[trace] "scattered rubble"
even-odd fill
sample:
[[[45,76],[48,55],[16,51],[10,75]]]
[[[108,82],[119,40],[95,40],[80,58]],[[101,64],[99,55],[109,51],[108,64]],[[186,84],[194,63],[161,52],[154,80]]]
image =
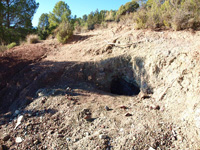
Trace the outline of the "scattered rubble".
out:
[[[50,45],[46,43],[41,43],[24,47],[20,46],[4,54],[0,60],[0,66],[5,65],[7,68],[2,69],[0,79],[5,78],[0,84],[0,95],[2,100],[0,104],[0,150],[11,149],[28,149],[32,150],[39,149],[103,149],[107,150],[112,149],[130,149],[134,150],[143,149],[153,150],[162,149],[198,149],[200,144],[199,141],[200,124],[199,93],[199,52],[199,43],[200,35],[198,31],[194,36],[185,31],[176,32],[166,31],[160,32],[137,30],[121,25],[119,32],[115,33],[115,37],[110,36],[110,29],[96,30],[78,35],[85,40],[75,41],[61,46],[57,44]],[[137,84],[136,94],[129,96],[111,94],[111,83],[115,77],[118,77],[128,84]],[[106,37],[110,42],[114,41],[114,45],[108,47],[104,41]],[[119,47],[115,45],[128,45],[129,46]],[[57,48],[56,52],[53,47]],[[115,29],[119,27],[111,27]]]

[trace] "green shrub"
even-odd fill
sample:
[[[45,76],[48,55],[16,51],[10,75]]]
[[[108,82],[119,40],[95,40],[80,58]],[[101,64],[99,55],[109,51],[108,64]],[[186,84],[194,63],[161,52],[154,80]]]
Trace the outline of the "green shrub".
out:
[[[135,14],[134,19],[137,25],[137,28],[149,28],[154,29],[159,28],[166,29],[173,28],[171,29],[178,31],[176,30],[190,29],[188,28],[196,29],[200,28],[200,1],[198,0],[187,0],[171,1],[167,0],[162,3],[160,2],[162,1],[154,0],[148,0],[145,7],[142,9],[138,10]]]
[[[30,44],[34,44],[39,42],[39,38],[38,35],[31,34],[32,35],[28,35],[26,38],[27,42]]]
[[[57,29],[57,33],[56,36],[59,42],[63,43],[63,44],[67,42],[67,41],[73,34],[73,25],[71,23],[67,22],[62,22]]]
[[[146,25],[148,19],[147,12],[145,9],[141,9],[135,13],[134,14],[133,20],[136,22],[136,29],[143,29],[147,27],[147,23]]]
[[[16,46],[17,45],[16,42],[12,42],[11,44],[7,45],[7,48],[10,49]]]
[[[120,18],[120,16],[125,15],[127,13],[135,12],[139,7],[139,5],[136,1],[132,0],[131,2],[127,2],[125,5],[121,5],[119,9],[116,14],[116,20],[119,20]]]
[[[112,10],[111,11],[107,11],[105,15],[105,21],[106,21],[110,22],[115,20],[115,18],[116,12]]]

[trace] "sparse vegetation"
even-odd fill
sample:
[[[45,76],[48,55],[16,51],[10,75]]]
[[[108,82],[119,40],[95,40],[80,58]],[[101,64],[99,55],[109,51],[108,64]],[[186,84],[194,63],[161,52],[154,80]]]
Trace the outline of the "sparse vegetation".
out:
[[[7,48],[7,47],[3,45],[0,45],[0,52],[2,52],[8,49]]]
[[[27,41],[27,43],[32,44],[38,43],[39,42],[39,38],[38,35],[30,34],[32,35],[28,35],[26,39]]]
[[[146,28],[157,29],[155,28],[169,29],[171,28],[176,31],[190,28],[195,29],[195,30],[200,28],[200,16],[199,18],[200,12],[200,1],[198,0],[187,0],[171,1],[167,0],[163,1],[153,0],[148,0],[145,6],[137,11],[134,16],[134,19],[137,24],[137,28],[141,29],[142,28]]]
[[[16,42],[12,42],[11,44],[7,45],[7,48],[10,49],[16,46],[17,45]]]
[[[61,23],[57,29],[57,31],[56,36],[59,42],[63,43],[63,44],[67,42],[67,41],[73,34],[73,27],[71,23],[69,22],[65,22],[65,21]]]
[[[134,12],[139,8],[139,4],[135,1],[133,0],[130,2],[126,3],[126,4],[121,6],[117,12],[116,14],[116,18],[117,20],[120,19],[121,16],[128,14],[132,12]]]

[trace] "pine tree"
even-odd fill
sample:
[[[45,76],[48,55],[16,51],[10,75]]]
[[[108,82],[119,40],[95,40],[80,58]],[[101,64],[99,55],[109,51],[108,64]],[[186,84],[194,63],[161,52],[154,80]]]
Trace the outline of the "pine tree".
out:
[[[49,18],[47,13],[43,13],[40,17],[39,19],[38,28],[38,34],[40,38],[44,40],[45,38],[46,40],[46,37],[50,34],[49,25],[49,20],[48,22]]]
[[[37,2],[34,0],[0,0],[0,28],[1,26],[0,33],[0,41],[4,43],[8,43],[19,40],[19,37],[25,37],[28,30],[32,29],[32,24],[31,22],[34,14],[39,6],[39,3],[35,3]]]
[[[55,27],[57,27],[60,23],[64,21],[67,22],[71,20],[71,11],[68,5],[63,1],[59,1],[55,6],[52,13],[49,14],[49,18],[50,28]]]

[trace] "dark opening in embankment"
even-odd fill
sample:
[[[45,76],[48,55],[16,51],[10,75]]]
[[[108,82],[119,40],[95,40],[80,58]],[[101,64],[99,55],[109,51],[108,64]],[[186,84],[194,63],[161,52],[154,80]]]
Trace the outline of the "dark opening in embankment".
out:
[[[138,95],[140,92],[140,87],[135,83],[130,83],[123,79],[124,78],[118,77],[116,77],[111,81],[110,86],[110,92],[113,94],[122,95],[129,96]]]

